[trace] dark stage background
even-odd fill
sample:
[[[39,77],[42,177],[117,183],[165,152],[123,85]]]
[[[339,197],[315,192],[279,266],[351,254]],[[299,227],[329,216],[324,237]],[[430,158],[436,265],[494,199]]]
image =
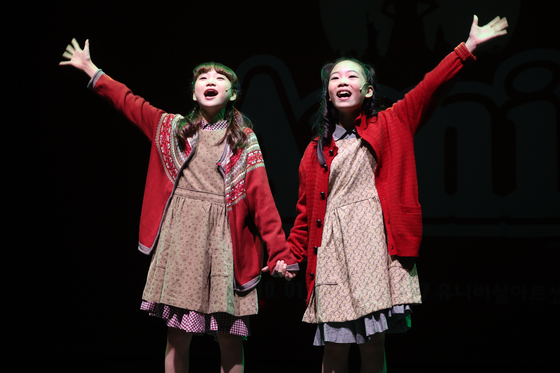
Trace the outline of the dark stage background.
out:
[[[88,6],[67,2],[21,3],[21,14],[8,34],[17,45],[4,57],[9,116],[4,159],[8,171],[4,231],[7,236],[2,329],[7,330],[2,372],[162,371],[166,327],[138,310],[149,259],[136,250],[139,218],[150,144],[137,129],[86,88],[88,76],[70,67],[58,67],[62,52],[73,37],[90,40],[92,58],[96,65],[156,106],[171,112],[185,113],[191,106],[190,72],[197,63],[214,59],[234,68],[243,80],[243,94],[239,108],[255,121],[276,201],[288,232],[293,222],[297,192],[297,165],[309,137],[320,86],[320,66],[344,54],[355,55],[377,66],[383,92],[391,102],[401,97],[460,42],[466,40],[474,12],[484,25],[497,15],[509,18],[509,34],[478,51],[478,62],[467,69],[429,123],[417,136],[417,163],[425,225],[421,256],[418,260],[424,304],[414,308],[412,331],[387,337],[387,357],[390,372],[490,372],[515,371],[546,372],[558,370],[560,222],[559,158],[560,62],[558,16],[553,2],[538,0],[464,1],[323,1],[268,2],[141,2],[103,1]],[[305,307],[303,275],[289,284],[264,274],[260,289],[260,314],[252,320],[253,335],[245,344],[247,372],[319,372],[322,350],[312,346],[313,327],[300,322]],[[192,342],[192,372],[218,371],[218,347],[209,337],[199,337]],[[353,367],[359,359],[353,350]]]

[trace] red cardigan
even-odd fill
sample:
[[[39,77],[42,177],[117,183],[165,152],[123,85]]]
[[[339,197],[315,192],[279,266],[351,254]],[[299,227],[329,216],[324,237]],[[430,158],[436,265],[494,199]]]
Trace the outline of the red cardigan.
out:
[[[422,218],[418,195],[413,138],[417,130],[426,123],[434,109],[443,86],[459,73],[466,64],[475,60],[463,42],[430,72],[424,77],[423,81],[392,106],[368,119],[363,113],[356,118],[355,123],[358,135],[371,145],[377,157],[377,167],[375,173],[375,182],[382,207],[387,236],[388,251],[390,255],[408,256],[418,256],[422,233]],[[321,244],[328,193],[329,169],[338,149],[332,138],[323,147],[326,164],[320,164],[317,154],[318,139],[311,141],[304,154],[299,169],[299,196],[297,204],[297,216],[288,240],[292,251],[299,262],[308,259],[306,279],[309,300],[314,288],[317,254]]]
[[[245,128],[248,139],[246,147],[233,153],[226,144],[223,154],[217,165],[224,176],[226,199],[234,256],[235,291],[248,291],[258,284],[263,263],[263,255],[259,233],[269,253],[268,264],[272,271],[278,260],[284,260],[289,266],[290,270],[296,271],[299,267],[287,244],[280,217],[271,192],[259,145],[252,130]],[[139,231],[139,250],[148,255],[156,245],[162,220],[182,170],[194,153],[190,149],[196,149],[197,134],[188,140],[185,151],[180,149],[175,135],[180,115],[168,114],[154,107],[142,98],[133,94],[127,86],[112,79],[100,71],[92,80],[91,84],[95,92],[109,101],[132,122],[137,125],[152,142]]]

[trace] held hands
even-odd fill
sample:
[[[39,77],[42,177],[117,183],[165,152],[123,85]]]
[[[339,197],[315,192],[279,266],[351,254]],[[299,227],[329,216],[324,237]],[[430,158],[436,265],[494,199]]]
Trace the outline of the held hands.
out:
[[[287,271],[287,264],[282,260],[278,260],[273,272],[276,275],[280,277],[284,277],[287,281],[289,281],[295,277],[297,273],[298,272],[295,272]],[[262,269],[263,272],[269,272],[270,270],[268,266],[267,266]]]
[[[91,60],[89,48],[89,40],[85,41],[84,49],[82,50],[74,37],[71,42],[72,44],[68,44],[65,51],[62,56],[68,59],[68,61],[61,61],[58,65],[69,65],[73,66],[78,69],[82,70],[91,77],[93,76],[98,69]]]
[[[506,28],[508,27],[507,19],[505,17],[501,18],[498,16],[486,25],[481,27],[478,26],[478,17],[474,14],[474,18],[466,45],[468,49],[471,53],[481,44],[496,37],[501,36],[507,34]]]

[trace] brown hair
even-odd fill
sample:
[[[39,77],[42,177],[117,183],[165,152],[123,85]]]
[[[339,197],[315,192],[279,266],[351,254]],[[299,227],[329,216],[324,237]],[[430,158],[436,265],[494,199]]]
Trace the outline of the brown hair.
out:
[[[193,69],[193,79],[191,85],[193,89],[196,81],[200,75],[213,70],[227,77],[231,83],[233,91],[237,93],[236,99],[228,102],[225,108],[224,119],[228,121],[227,131],[224,138],[227,142],[233,152],[244,147],[247,141],[247,136],[243,130],[244,127],[252,127],[251,121],[234,107],[235,102],[239,94],[240,85],[237,77],[233,70],[219,63],[213,62],[209,62],[200,64]],[[181,146],[185,145],[186,139],[194,135],[200,129],[203,122],[202,115],[202,111],[197,103],[195,108],[180,121],[177,136],[180,141]]]

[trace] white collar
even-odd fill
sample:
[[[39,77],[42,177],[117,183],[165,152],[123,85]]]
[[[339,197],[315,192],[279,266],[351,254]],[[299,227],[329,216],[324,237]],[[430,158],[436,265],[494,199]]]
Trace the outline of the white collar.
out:
[[[355,128],[353,129],[354,130],[348,131],[343,127],[337,124],[333,133],[333,138],[335,142],[342,139],[350,139],[358,137],[357,132]]]

